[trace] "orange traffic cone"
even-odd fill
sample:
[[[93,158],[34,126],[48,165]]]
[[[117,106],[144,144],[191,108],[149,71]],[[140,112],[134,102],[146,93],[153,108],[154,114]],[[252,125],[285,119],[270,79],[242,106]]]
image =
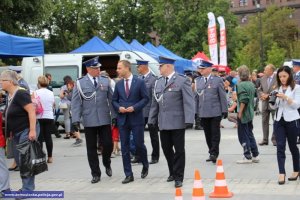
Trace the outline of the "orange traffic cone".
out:
[[[200,175],[199,170],[195,170],[194,185],[192,195],[192,200],[205,200],[204,191],[203,192],[203,187]]]
[[[218,160],[217,163],[216,178],[215,182],[214,191],[208,196],[211,198],[229,198],[233,196],[233,193],[229,192],[227,186],[225,178],[224,169],[223,170],[222,160]]]
[[[176,188],[175,199],[176,200],[183,200],[182,193],[181,189],[180,188]]]

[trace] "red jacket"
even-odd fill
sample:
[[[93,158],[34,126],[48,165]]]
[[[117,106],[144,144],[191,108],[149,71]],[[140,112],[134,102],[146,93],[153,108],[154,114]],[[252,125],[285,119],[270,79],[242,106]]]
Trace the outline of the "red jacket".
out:
[[[2,127],[2,113],[0,113],[0,148],[3,147],[5,147],[5,138],[3,134]]]

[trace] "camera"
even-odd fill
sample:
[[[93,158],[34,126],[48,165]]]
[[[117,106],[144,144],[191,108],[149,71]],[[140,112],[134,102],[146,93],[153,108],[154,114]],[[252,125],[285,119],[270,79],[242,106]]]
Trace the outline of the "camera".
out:
[[[269,95],[269,103],[272,105],[274,105],[276,101],[278,92],[276,91],[272,91]]]

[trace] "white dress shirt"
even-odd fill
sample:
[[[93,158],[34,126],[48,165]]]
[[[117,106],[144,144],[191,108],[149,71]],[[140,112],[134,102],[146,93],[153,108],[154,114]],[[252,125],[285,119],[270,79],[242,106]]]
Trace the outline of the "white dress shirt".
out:
[[[130,91],[131,83],[132,83],[133,75],[131,74],[126,80],[124,77],[124,88],[126,88],[126,81],[128,78],[128,83],[129,89]]]

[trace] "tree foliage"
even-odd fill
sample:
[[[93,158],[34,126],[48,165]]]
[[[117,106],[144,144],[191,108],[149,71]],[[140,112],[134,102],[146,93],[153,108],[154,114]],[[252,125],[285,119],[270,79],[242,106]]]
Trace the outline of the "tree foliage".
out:
[[[152,9],[152,4],[147,0],[107,0],[102,3],[100,14],[101,18],[102,32],[101,36],[108,42],[112,40],[118,35],[129,42],[133,39],[136,39],[142,43],[149,41],[150,38],[148,34],[152,31],[152,24],[151,19]]]
[[[31,1],[25,0],[1,0],[0,7],[0,30],[6,32],[13,34],[28,35],[40,35],[42,31],[41,26],[45,20],[49,17],[52,6],[51,0],[29,0]]]
[[[217,18],[219,15],[224,17],[227,29],[227,41],[233,41],[234,36],[233,27],[235,27],[237,23],[236,18],[229,11],[229,1],[223,0],[199,1],[187,0],[189,1],[175,0],[165,0],[167,1],[153,0],[153,10],[152,19],[155,30],[157,30],[160,35],[162,43],[175,52],[186,58],[191,58],[197,51],[201,51],[205,48],[202,44],[207,44],[207,31],[208,21],[207,12],[213,12]],[[228,47],[230,52],[234,49],[235,42],[232,42]]]
[[[240,41],[238,47],[235,52],[236,52],[234,62],[237,65],[245,64],[254,69],[261,69],[265,66],[260,66],[260,31],[262,31],[263,59],[264,64],[270,63],[272,61],[276,62],[278,66],[282,64],[285,58],[292,58],[296,53],[299,49],[296,44],[299,44],[297,36],[298,32],[296,21],[289,17],[293,14],[294,10],[286,7],[284,8],[279,8],[275,6],[271,6],[263,12],[250,17],[249,22],[245,27],[240,27],[236,29],[237,34],[239,38],[237,39]],[[262,30],[260,30],[259,19],[261,13],[262,26]],[[278,59],[280,58],[281,62]],[[274,57],[279,56],[276,58]]]

